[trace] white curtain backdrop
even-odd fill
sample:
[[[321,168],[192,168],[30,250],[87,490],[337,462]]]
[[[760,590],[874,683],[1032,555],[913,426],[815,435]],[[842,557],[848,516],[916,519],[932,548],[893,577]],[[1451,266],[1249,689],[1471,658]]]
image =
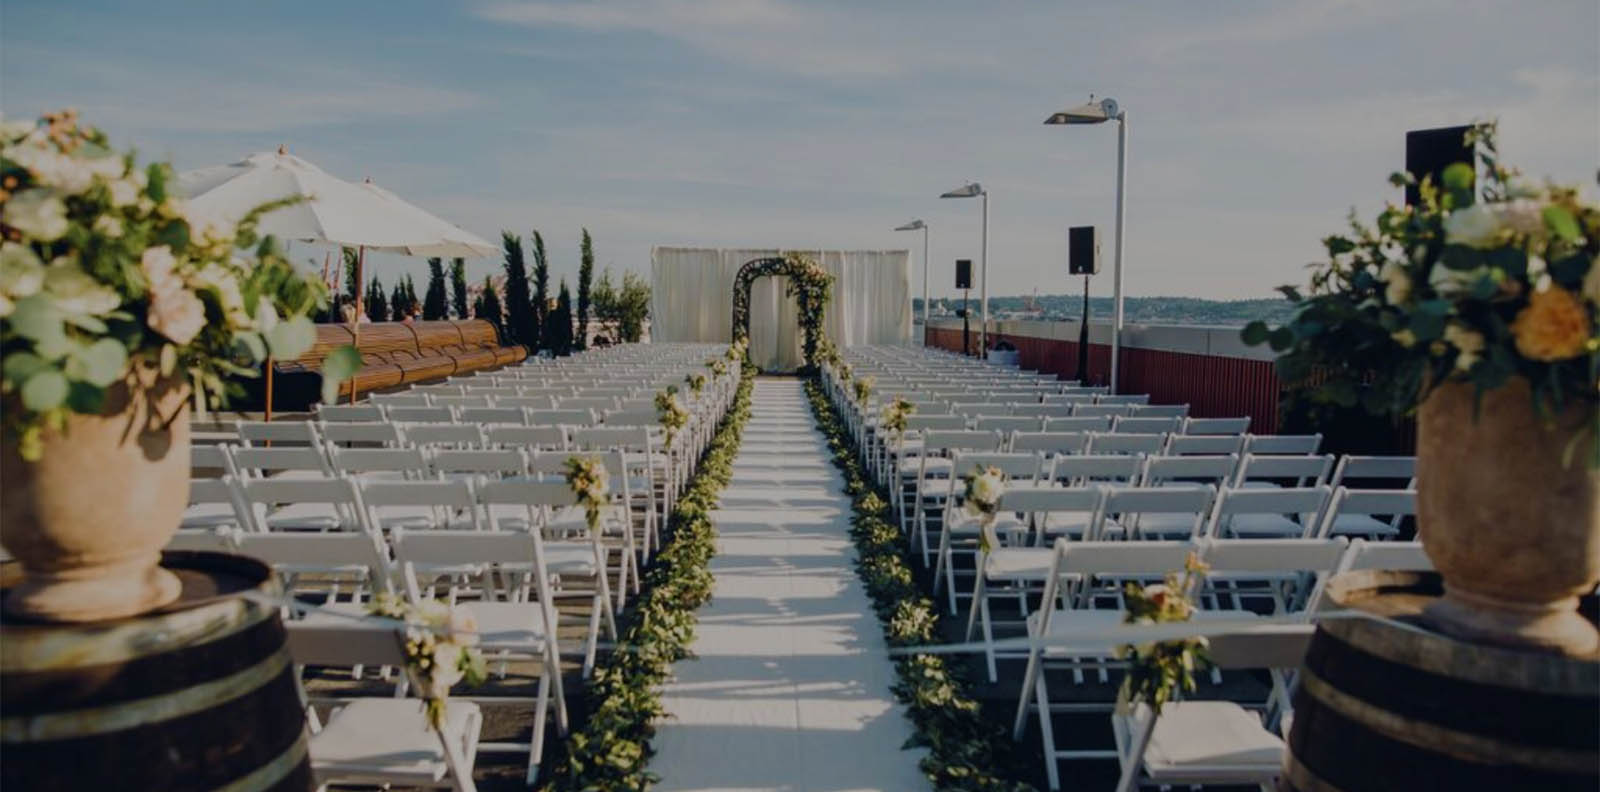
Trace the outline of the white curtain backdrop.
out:
[[[732,289],[740,267],[754,258],[782,256],[783,251],[772,249],[725,249],[658,247],[652,249],[651,339],[657,342],[731,342]],[[804,251],[834,277],[833,296],[826,310],[824,330],[840,348],[860,344],[906,344],[911,342],[912,321],[908,250],[885,251]],[[753,282],[751,290],[751,360],[766,370],[788,371],[797,368],[803,360],[797,304],[784,294],[787,278],[762,276]]]

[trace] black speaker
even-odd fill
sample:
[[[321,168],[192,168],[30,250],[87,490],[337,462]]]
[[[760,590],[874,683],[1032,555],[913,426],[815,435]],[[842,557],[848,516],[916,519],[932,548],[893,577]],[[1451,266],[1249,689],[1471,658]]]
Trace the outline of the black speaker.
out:
[[[956,259],[956,281],[955,288],[960,289],[968,289],[972,288],[972,261],[969,259]]]
[[[1439,186],[1445,168],[1454,163],[1463,162],[1473,166],[1475,162],[1474,147],[1466,143],[1465,137],[1471,126],[1455,126],[1406,132],[1406,171],[1412,175],[1418,186],[1425,177],[1431,177],[1432,183]],[[1420,204],[1420,194],[1416,184],[1406,187],[1405,204],[1413,206]]]
[[[1069,263],[1069,275],[1094,275],[1099,273],[1099,254],[1100,248],[1097,228],[1093,226],[1079,226],[1069,228],[1068,241]]]

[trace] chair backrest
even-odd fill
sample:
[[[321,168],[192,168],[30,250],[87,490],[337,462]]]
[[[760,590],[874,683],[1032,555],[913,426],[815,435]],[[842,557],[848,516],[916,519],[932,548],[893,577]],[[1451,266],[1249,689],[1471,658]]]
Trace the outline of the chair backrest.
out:
[[[375,532],[351,532],[319,533],[284,532],[278,533],[242,533],[237,538],[239,553],[257,558],[276,568],[289,568],[296,571],[339,570],[351,567],[363,567],[380,590],[388,590],[390,585],[388,554],[380,535]]]
[[[659,416],[655,409],[622,409],[609,411],[604,417],[604,424],[608,426],[619,426],[636,427],[641,426],[650,427],[659,426]]]
[[[961,451],[996,451],[1001,447],[1003,440],[1000,435],[993,431],[963,430],[929,430],[924,434],[923,445],[924,454],[938,456],[946,452]]]
[[[497,407],[508,407],[530,409],[554,409],[556,401],[553,396],[534,395],[513,396],[499,397],[494,400]]]
[[[469,447],[481,446],[484,441],[482,432],[477,425],[449,423],[420,423],[400,425],[399,430],[404,443],[416,447],[436,447],[440,446]]]
[[[430,464],[434,472],[441,475],[464,474],[507,476],[524,475],[527,471],[527,460],[522,452],[512,449],[437,449],[430,454]]]
[[[1102,394],[1097,399],[1097,404],[1108,405],[1147,405],[1150,398],[1148,394]]]
[[[1433,571],[1435,567],[1432,561],[1427,555],[1422,543],[1418,541],[1383,541],[1375,542],[1362,538],[1358,538],[1351,542],[1349,551],[1339,567],[1338,572],[1373,570],[1400,571]]]
[[[225,445],[191,445],[190,451],[191,455],[190,469],[192,473],[203,471],[211,472],[217,471],[216,475],[232,475],[235,471],[234,463],[231,457],[230,447]]]
[[[504,398],[515,398],[521,395],[520,390],[516,387],[492,385],[484,386],[477,386],[470,384],[466,384],[465,395],[470,396],[487,396],[496,402]]]
[[[486,396],[455,396],[437,395],[432,397],[433,404],[457,408],[470,407],[490,407],[490,399]]]
[[[325,422],[372,422],[384,420],[383,409],[377,404],[370,404],[341,405],[319,404],[315,407],[318,420]]]
[[[963,479],[979,470],[991,467],[997,468],[1009,479],[1021,479],[1032,480],[1037,476],[1041,465],[1041,456],[1036,453],[1017,453],[989,452],[987,453],[959,453],[954,456],[952,464],[952,479]]]
[[[1084,432],[1055,432],[1016,432],[1011,435],[1009,446],[1013,452],[1039,451],[1048,457],[1060,454],[1083,454],[1088,446],[1089,434]]]
[[[616,397],[596,397],[578,396],[559,399],[560,409],[576,409],[591,410],[599,413],[616,407]]]
[[[332,471],[323,452],[315,447],[274,447],[267,448],[247,447],[233,449],[231,454],[235,467],[242,477],[257,477],[276,472],[289,471],[313,472],[323,475],[331,475]]]
[[[373,525],[384,525],[385,510],[392,507],[425,507],[433,510],[434,525],[448,526],[457,514],[465,515],[471,530],[480,530],[483,526],[480,521],[475,493],[470,483],[459,480],[408,481],[404,482],[378,480],[365,482],[360,485],[362,497]],[[404,512],[408,518],[414,514],[413,510]]]
[[[1113,416],[1074,416],[1060,418],[1054,417],[1046,419],[1043,431],[1052,432],[1110,432]]]
[[[1135,542],[1119,541],[1072,541],[1058,539],[1056,543],[1057,562],[1054,576],[1068,575],[1137,576],[1159,576],[1171,571],[1183,568],[1189,554],[1200,549],[1194,542],[1183,540],[1156,540]]]
[[[268,422],[240,421],[236,426],[237,437],[244,446],[251,447],[268,441],[276,445],[317,445],[320,441],[314,425],[309,421],[286,421]]]
[[[337,474],[356,475],[367,473],[402,473],[414,478],[422,478],[428,474],[429,464],[422,451],[416,448],[334,448],[331,453],[331,463]]]
[[[1070,417],[1072,412],[1072,406],[1068,404],[1012,404],[1010,413],[1015,416],[1041,418]]]
[[[1155,456],[1146,457],[1142,481],[1145,486],[1158,486],[1173,482],[1207,483],[1220,487],[1230,483],[1238,464],[1238,457],[1232,454],[1222,455]]]
[[[563,409],[533,410],[528,411],[528,424],[533,425],[557,425],[562,426],[585,427],[594,425],[596,421],[594,411],[587,409]]]
[[[238,553],[237,538],[241,532],[235,527],[219,527],[217,528],[180,529],[174,534],[163,549],[170,551],[202,551],[234,554]]]
[[[997,431],[1003,434],[1009,434],[1015,431],[1039,431],[1042,426],[1042,419],[1037,417],[980,415],[975,421],[975,428],[979,430]]]
[[[388,421],[402,423],[449,423],[454,421],[455,417],[451,407],[439,405],[423,406],[407,405],[385,407],[385,413]]]
[[[296,664],[339,667],[368,666],[405,667],[404,634],[395,628],[373,623],[353,620],[318,619],[309,621],[285,621],[286,640],[285,645]]]
[[[1212,485],[1175,484],[1166,487],[1131,487],[1108,485],[1101,512],[1101,518],[1091,530],[1091,536],[1098,539],[1103,534],[1103,519],[1116,514],[1126,528],[1137,529],[1140,518],[1150,514],[1193,516],[1187,528],[1189,537],[1199,538],[1218,490]],[[1162,534],[1176,533],[1164,526]]]
[[[1136,418],[1155,417],[1170,417],[1182,419],[1186,419],[1189,409],[1189,404],[1161,405],[1155,405],[1143,404],[1135,406],[1130,416]]]
[[[1169,436],[1166,454],[1175,456],[1188,455],[1237,455],[1241,453],[1246,439],[1245,435],[1186,435],[1174,434]]]
[[[1117,417],[1113,425],[1113,432],[1123,434],[1165,434],[1178,431],[1181,427],[1183,422],[1183,418],[1175,417]]]
[[[1416,515],[1417,505],[1417,490],[1390,490],[1354,489],[1347,487],[1340,487],[1331,494],[1318,534],[1327,535],[1333,531],[1337,518],[1341,515],[1387,516],[1391,525],[1397,524],[1403,517]]]
[[[906,419],[907,429],[911,431],[946,430],[965,430],[967,423],[967,418],[963,415],[937,415],[913,414]]]
[[[1131,415],[1133,406],[1129,404],[1080,404],[1075,406],[1074,416],[1089,417],[1114,417]]]
[[[1406,484],[1414,480],[1416,473],[1416,456],[1359,456],[1347,455],[1340,458],[1330,481],[1330,485],[1336,487],[1347,485],[1347,480],[1379,480]]]
[[[1348,542],[1342,538],[1238,539],[1212,539],[1203,542],[1202,558],[1211,568],[1210,574],[1217,575],[1270,572],[1309,572],[1326,574],[1338,569],[1347,552]]]
[[[533,508],[544,507],[561,507],[577,504],[577,496],[565,481],[538,481],[517,479],[484,482],[478,488],[477,496],[479,503],[489,505],[519,505]],[[491,523],[495,513],[491,511]]]
[[[534,450],[556,450],[565,449],[568,444],[566,431],[562,426],[495,426],[487,428],[484,433],[485,440],[488,445],[506,448],[522,448]]]
[[[598,428],[579,428],[572,431],[570,438],[570,446],[576,450],[602,451],[613,449],[635,451],[643,451],[652,449],[653,445],[650,438],[650,430],[646,427],[628,427],[612,428],[600,427]]]
[[[526,411],[517,407],[463,407],[458,409],[458,418],[461,422],[475,424],[482,426],[503,425],[524,425],[528,424]]]
[[[1097,486],[1083,487],[1030,487],[1005,490],[1000,499],[999,512],[1019,512],[1027,514],[1062,512],[1077,512],[1093,514],[1098,510],[1104,497],[1104,488]]]
[[[1142,434],[1092,433],[1090,439],[1088,452],[1092,454],[1159,454],[1167,444],[1167,434]]]
[[[1122,483],[1136,481],[1141,474],[1144,456],[1139,454],[1119,455],[1087,455],[1057,455],[1052,460],[1051,480],[1071,484],[1104,483]]]
[[[401,392],[403,393],[373,394],[369,397],[369,402],[386,408],[404,406],[427,406],[429,402],[427,394],[418,392]]]
[[[1247,417],[1208,417],[1204,418],[1190,417],[1185,424],[1184,433],[1188,435],[1242,435],[1248,432],[1251,419]]]
[[[398,445],[402,440],[396,424],[382,421],[374,422],[342,422],[321,424],[319,431],[326,443],[335,446],[358,443],[388,446]]]
[[[1256,454],[1285,455],[1300,454],[1305,455],[1316,454],[1320,447],[1322,435],[1318,433],[1309,435],[1247,435],[1246,452]]]
[[[1324,484],[1333,465],[1333,455],[1267,455],[1248,453],[1242,458],[1234,485],[1242,486],[1247,482],[1281,481],[1295,487],[1320,486]]]

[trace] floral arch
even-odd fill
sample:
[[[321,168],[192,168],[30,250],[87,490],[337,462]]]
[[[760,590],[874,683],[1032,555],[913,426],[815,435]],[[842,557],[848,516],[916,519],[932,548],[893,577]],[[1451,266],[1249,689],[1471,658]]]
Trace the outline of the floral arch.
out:
[[[799,322],[803,337],[804,371],[816,371],[818,350],[829,347],[822,327],[826,307],[830,299],[833,277],[807,256],[792,252],[780,257],[756,258],[743,265],[736,276],[733,295],[732,336],[734,341],[748,341],[750,321],[750,289],[755,279],[764,276],[784,276],[789,278],[785,295],[796,297],[799,310]]]

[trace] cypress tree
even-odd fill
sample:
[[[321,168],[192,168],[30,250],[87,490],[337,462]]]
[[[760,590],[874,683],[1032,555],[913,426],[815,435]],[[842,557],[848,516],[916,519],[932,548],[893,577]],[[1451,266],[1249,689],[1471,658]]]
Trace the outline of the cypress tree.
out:
[[[592,240],[588,230],[583,228],[580,249],[580,265],[578,279],[577,304],[577,324],[574,347],[579,350],[584,350],[587,346],[591,301],[591,290],[593,277],[594,263]]]
[[[548,323],[549,303],[549,269],[545,246],[539,230],[532,230],[533,245],[532,294],[531,298],[533,315],[538,335],[536,339],[536,348],[550,348],[550,342],[545,332]]]
[[[529,284],[522,243],[520,237],[508,231],[502,231],[502,240],[504,255],[503,266],[506,277],[504,298],[507,334],[510,342],[525,345],[531,352],[537,344],[537,333],[528,292]]]
[[[391,293],[389,303],[391,321],[399,322],[404,320],[410,307],[406,293],[404,278],[397,281]]]
[[[572,298],[565,280],[561,279],[556,308],[550,314],[546,330],[546,338],[553,353],[557,355],[567,355],[572,352],[573,330]]]
[[[380,322],[387,321],[389,317],[388,301],[380,280],[374,277],[368,284],[367,291],[363,299],[365,313],[371,322]]]
[[[475,317],[491,321],[498,329],[504,326],[504,317],[501,301],[490,276],[486,276],[482,293],[479,298],[478,304],[475,308]]]
[[[452,259],[451,270],[451,281],[454,313],[456,319],[464,319],[469,318],[468,296],[468,288],[465,271],[464,258],[457,257]]]
[[[423,301],[422,316],[424,320],[440,320],[448,317],[448,309],[445,276],[442,259],[437,257],[427,259],[429,277],[426,295]]]

